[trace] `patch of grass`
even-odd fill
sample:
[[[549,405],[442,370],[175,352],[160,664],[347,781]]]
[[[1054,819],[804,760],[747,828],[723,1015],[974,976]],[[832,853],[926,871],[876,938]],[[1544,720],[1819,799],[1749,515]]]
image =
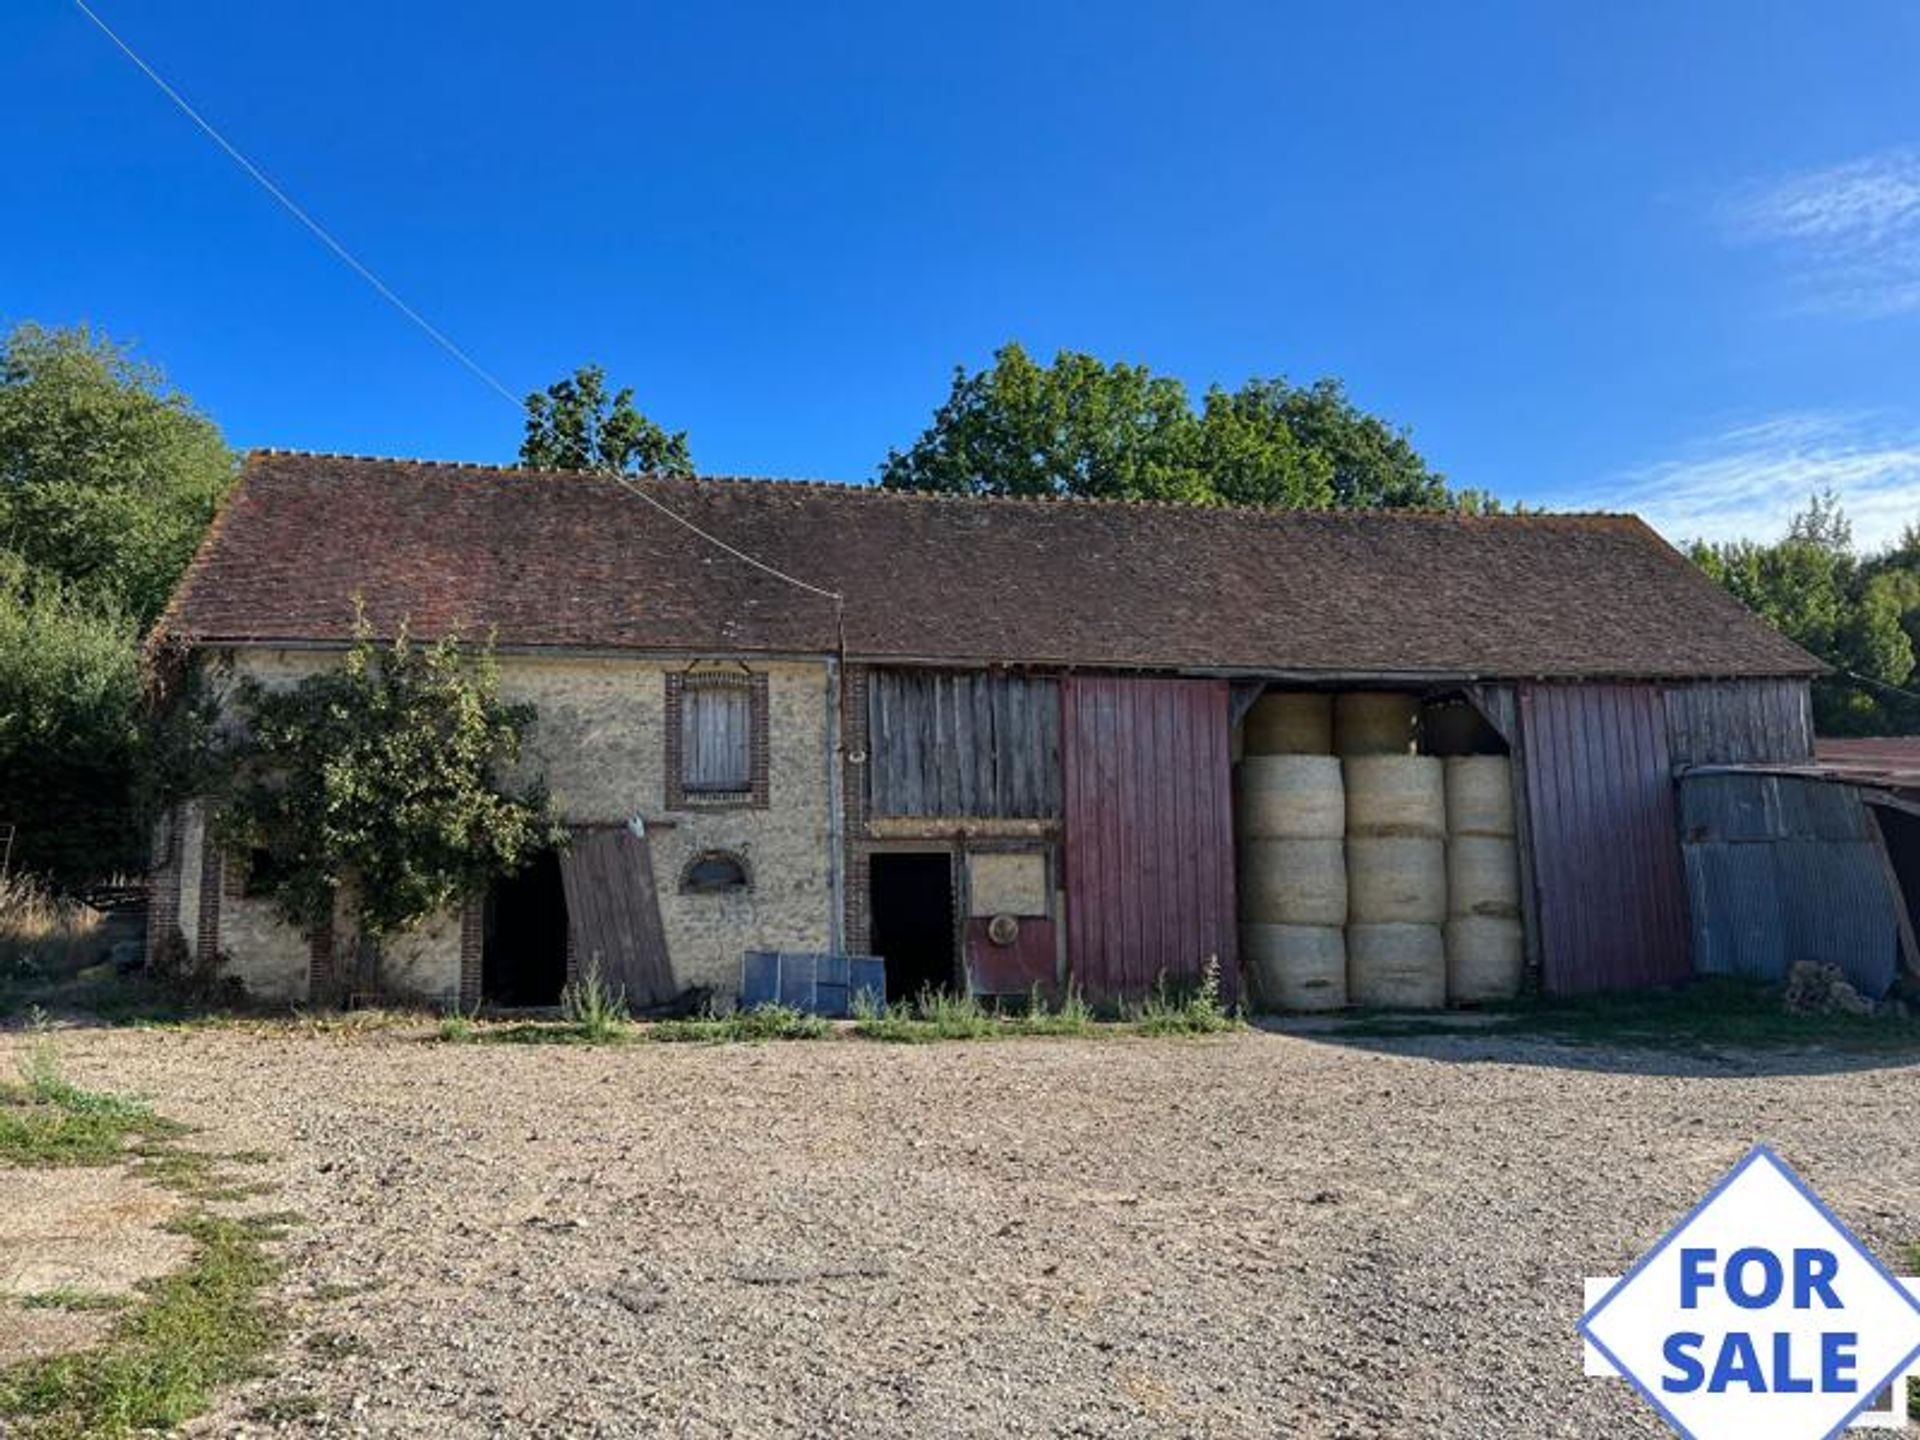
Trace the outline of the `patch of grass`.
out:
[[[1244,1022],[1222,1004],[1218,960],[1208,959],[1196,984],[1183,988],[1169,986],[1164,974],[1152,994],[1131,1018],[1134,1033],[1144,1036],[1206,1035],[1241,1028]]]
[[[40,1440],[123,1435],[177,1425],[206,1409],[217,1387],[256,1374],[281,1331],[281,1317],[262,1295],[278,1269],[266,1250],[298,1216],[221,1217],[198,1205],[166,1227],[190,1239],[190,1255],[183,1269],[140,1286],[131,1300],[63,1289],[28,1298],[30,1306],[118,1311],[105,1340],[91,1349],[23,1362],[0,1372],[0,1433]],[[20,1066],[22,1083],[0,1092],[0,1158],[23,1165],[135,1163],[136,1173],[198,1201],[260,1190],[227,1185],[216,1172],[217,1157],[179,1149],[170,1143],[184,1128],[158,1117],[143,1100],[81,1089],[65,1078],[50,1036],[41,1035]]]
[[[606,981],[598,957],[589,961],[577,978],[567,983],[561,994],[561,1011],[563,1019],[576,1027],[591,1044],[614,1038],[626,1029],[631,1019],[624,988],[610,986]]]
[[[59,978],[93,965],[105,958],[105,916],[83,903],[57,895],[49,885],[32,874],[0,874],[0,978],[13,983]]]
[[[1015,1009],[988,1009],[975,996],[928,990],[909,1004],[888,1006],[865,992],[856,998],[853,1034],[885,1043],[917,1044],[944,1041],[994,1040],[1027,1037],[1093,1037],[1122,1032],[1123,1028],[1099,1023],[1077,990],[1070,988],[1059,1009],[1050,1009],[1043,994],[1037,988]]]
[[[75,1436],[124,1436],[143,1429],[175,1427],[207,1408],[216,1387],[260,1374],[261,1359],[279,1337],[282,1320],[260,1295],[277,1270],[264,1247],[279,1234],[269,1222],[197,1213],[170,1226],[192,1239],[192,1255],[183,1269],[143,1287],[144,1302],[118,1319],[103,1344],[94,1349],[27,1362],[0,1374],[0,1414],[14,1423],[12,1433],[38,1440]]]
[[[749,1043],[822,1039],[831,1035],[834,1029],[829,1021],[788,1006],[767,1004],[725,1015],[656,1021],[644,1031],[645,1038],[662,1043]]]
[[[496,1024],[474,1023],[449,1029],[443,1024],[433,1036],[435,1043],[541,1045],[599,1045],[624,1043],[637,1037],[638,1031],[631,1025],[590,1030],[573,1022],[536,1020]]]
[[[93,1166],[113,1164],[127,1159],[134,1141],[155,1140],[179,1133],[179,1127],[158,1118],[145,1103],[137,1099],[84,1090],[66,1080],[50,1037],[42,1035],[19,1064],[21,1084],[0,1084],[0,1161],[23,1166]]]
[[[1702,977],[1672,990],[1526,1000],[1487,1009],[1488,1023],[1464,1033],[1457,1024],[1414,1016],[1360,1016],[1339,1026],[1330,1036],[1394,1038],[1443,1034],[1534,1038],[1581,1046],[1691,1051],[1731,1049],[1828,1049],[1840,1052],[1875,1054],[1920,1053],[1920,1018],[1787,1013],[1778,988],[1730,977]]]
[[[22,1296],[19,1303],[26,1309],[90,1312],[118,1311],[127,1308],[128,1297],[85,1290],[71,1286],[61,1286],[51,1290]]]

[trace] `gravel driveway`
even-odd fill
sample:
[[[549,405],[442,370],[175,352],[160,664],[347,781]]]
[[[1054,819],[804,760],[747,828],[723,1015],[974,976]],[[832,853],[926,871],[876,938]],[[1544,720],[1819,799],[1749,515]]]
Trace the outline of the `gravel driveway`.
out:
[[[1920,1156],[1912,1142],[1920,1069],[1861,1060],[1708,1061],[1470,1037],[1347,1044],[1264,1032],[1204,1041],[1017,1042],[909,1048],[858,1041],[720,1048],[441,1046],[406,1037],[206,1030],[188,1033],[76,1031],[61,1046],[76,1080],[144,1091],[219,1147],[272,1150],[283,1203],[307,1217],[289,1245],[286,1289],[298,1327],[273,1378],[234,1392],[206,1426],[217,1434],[271,1428],[253,1415],[310,1412],[283,1425],[337,1433],[884,1436],[1664,1435],[1622,1382],[1581,1380],[1575,1325],[1583,1274],[1617,1273],[1759,1137],[1772,1141],[1885,1257],[1920,1235]]]

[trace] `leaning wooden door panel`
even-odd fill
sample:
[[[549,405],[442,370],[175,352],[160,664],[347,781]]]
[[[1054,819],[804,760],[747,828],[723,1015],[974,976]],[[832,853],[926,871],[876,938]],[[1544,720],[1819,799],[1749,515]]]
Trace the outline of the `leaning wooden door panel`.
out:
[[[1565,994],[1673,983],[1691,974],[1685,887],[1663,701],[1657,687],[1638,685],[1538,685],[1519,687],[1528,814],[1541,941],[1542,985],[1549,994]]]
[[[596,958],[608,984],[624,989],[631,1004],[643,1006],[663,1001],[671,997],[672,983],[648,839],[623,826],[578,830],[562,862],[562,876],[577,964],[582,974]]]
[[[1065,785],[1065,864],[1069,961],[1072,978],[1091,999],[1139,999],[1161,979],[1195,977],[1209,956],[1218,960],[1223,988],[1234,995],[1238,978],[1231,820],[1228,691],[1225,681],[1073,677],[1062,684],[1062,751]]]

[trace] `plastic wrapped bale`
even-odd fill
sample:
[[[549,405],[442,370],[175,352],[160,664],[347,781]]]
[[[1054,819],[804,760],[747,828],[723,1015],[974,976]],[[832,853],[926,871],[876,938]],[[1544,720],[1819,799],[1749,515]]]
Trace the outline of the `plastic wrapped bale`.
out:
[[[1447,991],[1450,1004],[1478,1004],[1508,1001],[1519,996],[1524,968],[1524,944],[1521,924],[1517,919],[1472,915],[1450,917],[1445,928]]]
[[[1447,918],[1446,846],[1444,840],[1418,837],[1354,837],[1347,840],[1347,877],[1348,919],[1355,924],[1440,924]]]
[[[1441,761],[1433,757],[1371,755],[1348,758],[1343,763],[1347,833],[1356,836],[1443,838],[1446,834],[1445,770]]]
[[[1352,1004],[1369,1008],[1390,1009],[1437,1009],[1445,1005],[1447,994],[1446,946],[1440,926],[1423,924],[1354,924],[1347,928],[1348,994]]]
[[[1348,886],[1343,842],[1336,840],[1275,840],[1247,839],[1240,843],[1239,895],[1241,919],[1251,923],[1320,926],[1340,926],[1347,918]]]
[[[1347,1003],[1347,959],[1343,930],[1336,926],[1244,924],[1241,928],[1243,962],[1256,1003],[1262,1010],[1316,1012],[1342,1009]]]
[[[1341,762],[1333,757],[1301,755],[1264,755],[1245,758],[1235,768],[1236,816],[1239,834],[1246,839],[1340,839],[1344,833],[1346,805]]]
[[[1274,755],[1330,755],[1333,751],[1333,704],[1331,695],[1308,692],[1268,692],[1255,702],[1246,715],[1243,732],[1244,753],[1249,756]]]
[[[1412,695],[1387,692],[1348,692],[1335,699],[1333,732],[1336,751],[1342,756],[1408,754],[1414,750],[1418,727],[1419,701]]]

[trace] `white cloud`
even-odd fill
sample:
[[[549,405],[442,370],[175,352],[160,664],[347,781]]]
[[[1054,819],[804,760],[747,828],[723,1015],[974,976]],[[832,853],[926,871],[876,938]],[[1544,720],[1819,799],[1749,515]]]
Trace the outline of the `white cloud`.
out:
[[[1825,169],[1788,176],[1749,188],[1726,204],[1724,216],[1735,238],[1776,248],[1791,267],[1801,302],[1806,308],[1859,316],[1880,316],[1920,310],[1920,148],[1898,148]]]
[[[1619,475],[1599,486],[1592,498],[1603,508],[1635,511],[1677,545],[1692,539],[1777,539],[1811,494],[1832,489],[1852,523],[1856,545],[1866,553],[1895,542],[1904,526],[1920,521],[1920,426],[1899,426],[1880,416],[1806,413],[1781,416],[1734,428],[1685,448],[1678,456]]]

